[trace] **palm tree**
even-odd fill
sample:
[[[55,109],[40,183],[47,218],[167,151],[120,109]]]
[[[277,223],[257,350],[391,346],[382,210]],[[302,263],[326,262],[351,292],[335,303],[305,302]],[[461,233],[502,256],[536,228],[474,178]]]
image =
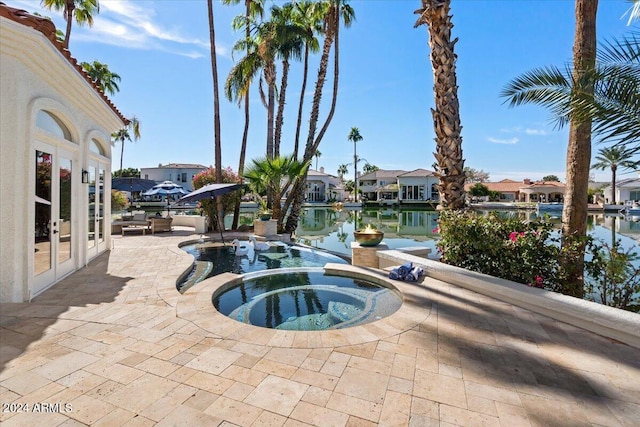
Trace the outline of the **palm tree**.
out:
[[[511,106],[526,103],[536,103],[550,108],[558,120],[559,125],[569,122],[569,137],[566,162],[567,170],[566,189],[563,212],[562,246],[565,253],[562,260],[562,266],[565,273],[566,282],[561,292],[580,298],[584,297],[584,284],[583,280],[588,194],[589,169],[591,157],[592,114],[583,114],[584,106],[596,105],[594,93],[596,68],[596,20],[598,0],[576,0],[576,26],[573,53],[573,69],[569,77],[556,68],[548,67],[543,70],[535,70],[513,80],[503,91],[502,95],[510,98]]]
[[[69,48],[69,44],[72,22],[74,18],[78,25],[81,26],[87,23],[90,28],[93,24],[93,16],[99,13],[99,4],[98,0],[42,0],[41,2],[42,6],[49,10],[63,11],[64,17],[66,21],[66,30],[63,42],[65,50]]]
[[[250,92],[249,84],[244,90],[243,95],[237,101],[244,99],[244,110],[245,118],[241,145],[238,170],[238,175],[242,176],[245,160],[248,137],[250,118],[249,98]],[[258,18],[262,19],[264,12],[264,0],[244,0],[245,6],[244,26],[245,32],[245,41],[251,40],[251,32],[249,22]],[[232,229],[237,229],[240,213],[240,201],[239,199],[234,208],[234,213],[233,218]],[[225,5],[233,5],[238,4],[241,0],[222,0]],[[249,43],[247,43],[247,49],[246,54],[249,55]]]
[[[459,105],[456,77],[456,56],[454,52],[454,46],[457,40],[451,40],[451,30],[453,26],[450,14],[450,0],[422,0],[422,7],[414,13],[420,14],[415,26],[427,25],[429,34],[429,42],[434,79],[435,107],[432,112],[436,137],[436,151],[435,156],[438,167],[436,174],[439,178],[438,190],[440,195],[438,209],[463,209],[465,205],[465,193],[464,188],[465,180]]]
[[[316,150],[315,154],[316,162],[316,168],[314,169],[318,170],[318,161],[322,154],[320,151],[321,150]]]
[[[595,158],[597,162],[591,166],[591,169],[595,169],[604,170],[608,168],[611,170],[611,185],[612,197],[611,204],[616,204],[616,173],[618,168],[631,169],[637,165],[637,162],[631,161],[629,151],[617,146],[601,148]]]
[[[98,61],[93,61],[92,63],[84,62],[80,64],[84,70],[99,88],[103,93],[113,95],[117,92],[119,92],[119,87],[117,83],[121,80],[120,76],[116,73],[110,71],[107,64],[104,64]]]
[[[310,161],[319,145],[332,119],[337,101],[339,70],[339,30],[341,19],[346,27],[350,27],[355,18],[354,10],[347,4],[347,0],[325,0],[318,4],[318,8],[323,12],[324,18],[323,26],[325,39],[323,46],[313,99],[312,108],[310,115],[308,135],[302,160],[306,162]],[[327,71],[330,52],[332,46],[334,46],[334,75],[332,101],[330,109],[324,124],[316,137],[317,124],[318,124],[320,104]],[[290,233],[294,232],[297,226],[301,208],[304,198],[304,190],[305,176],[296,181],[285,205],[285,211],[291,206],[290,213],[286,223],[285,230]]]
[[[342,182],[344,181],[344,177],[348,172],[348,166],[345,164],[340,164],[337,171],[340,181]]]
[[[133,140],[137,141],[141,137],[140,128],[140,124],[139,120],[135,115],[132,118],[128,120],[127,126],[117,131],[112,134],[112,138],[116,141],[121,141],[121,148],[120,171],[123,167],[123,161],[124,145],[125,141],[132,141],[132,134],[133,136]]]
[[[217,71],[217,58],[215,42],[215,35],[214,14],[212,0],[207,0],[208,12],[210,43],[210,51],[213,83],[214,107],[214,122],[215,156],[216,183],[222,183],[222,169],[221,142],[220,117],[219,98],[218,76]],[[216,199],[218,224],[217,227],[220,231],[224,229],[224,222],[222,198],[219,195]]]
[[[308,73],[308,62],[310,53],[315,53],[319,51],[319,42],[316,35],[321,33],[323,29],[322,24],[323,21],[320,4],[308,1],[298,1],[293,4],[293,9],[292,18],[293,22],[304,30],[304,62],[303,77],[300,95],[293,154],[297,159],[299,147],[299,140],[302,121],[302,117],[304,102]]]
[[[356,143],[364,139],[363,138],[360,133],[358,127],[352,127],[348,136],[348,140],[353,142],[354,150],[354,184],[355,188],[354,193],[354,201],[358,202],[357,201],[358,193],[357,170],[357,166],[358,158],[356,152]]]
[[[273,194],[273,202],[271,207],[273,212],[272,217],[278,220],[278,229],[282,228],[283,214],[281,203],[281,199],[285,194],[294,180],[301,176],[305,176],[310,162],[301,162],[293,158],[293,156],[280,156],[272,159],[267,157],[253,160],[251,165],[242,176],[248,181],[250,186],[257,190],[264,189],[269,194]]]
[[[275,6],[271,7],[271,20],[274,26],[273,31],[276,31],[276,56],[282,60],[282,74],[278,100],[278,106],[275,119],[274,140],[274,157],[279,156],[280,150],[280,145],[283,121],[289,70],[290,66],[289,59],[301,59],[304,43],[305,29],[293,22],[293,5],[289,3],[282,8]]]

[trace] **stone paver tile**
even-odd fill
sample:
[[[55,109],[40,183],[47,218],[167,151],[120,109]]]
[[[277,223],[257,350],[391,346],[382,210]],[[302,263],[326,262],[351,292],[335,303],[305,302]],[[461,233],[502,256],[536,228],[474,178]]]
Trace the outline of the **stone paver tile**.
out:
[[[118,363],[131,367],[134,367],[140,363],[150,358],[148,355],[140,353],[134,353],[129,356],[119,361]]]
[[[86,427],[86,424],[80,422],[70,418],[69,418],[57,426],[58,427]]]
[[[252,427],[279,427],[284,426],[287,421],[287,418],[281,415],[272,412],[266,411],[262,411],[262,412],[251,426]]]
[[[496,410],[495,401],[481,397],[469,394],[467,394],[467,405],[469,411],[476,412],[492,416],[499,416]]]
[[[325,406],[331,396],[332,392],[326,389],[321,388],[312,386],[311,385],[302,398],[302,402],[303,401],[319,406]]]
[[[2,422],[2,427],[32,427],[41,425],[44,426],[56,426],[68,420],[67,416],[60,413],[42,413],[20,412]]]
[[[418,349],[417,354],[415,368],[420,370],[434,373],[438,373],[439,369],[439,363],[437,354],[429,350],[422,349]]]
[[[255,387],[239,382],[235,382],[234,384],[223,393],[223,396],[234,400],[241,401],[253,391]]]
[[[67,376],[60,378],[57,383],[81,392],[81,393],[85,393],[99,385],[107,381],[107,379],[101,376],[93,374],[83,370],[78,370]]]
[[[588,425],[589,421],[584,415],[581,408],[561,400],[555,399],[549,399],[537,396],[520,393],[520,397],[528,418],[532,426],[540,426],[561,425],[570,419],[576,425]]]
[[[391,374],[392,363],[383,362],[381,361],[362,358],[357,356],[352,356],[347,365],[352,368],[357,368],[368,371],[382,374],[387,375]]]
[[[520,394],[515,391],[469,381],[464,382],[466,393],[469,394],[485,398],[513,405],[521,406]]]
[[[381,404],[384,400],[389,379],[389,376],[360,369],[347,367],[338,382],[335,391],[343,394]]]
[[[67,389],[65,387],[55,382],[51,382],[21,397],[18,401],[27,402],[50,402],[52,396],[53,396]]]
[[[406,426],[409,422],[411,410],[411,396],[407,394],[389,391],[386,394],[379,421],[380,425],[387,426]]]
[[[318,359],[309,357],[310,358],[305,359],[305,361],[299,366],[302,368],[313,371],[318,372],[321,370],[325,363],[325,361],[323,360]]]
[[[102,400],[94,398],[85,395],[81,395],[69,403],[72,409],[67,415],[72,418],[86,424],[91,425],[111,412],[116,408],[112,405]]]
[[[266,378],[268,374],[263,372],[257,371],[239,366],[235,365],[231,365],[221,373],[222,377],[230,379],[244,383],[252,386],[256,386]]]
[[[146,374],[131,383],[105,396],[105,400],[118,407],[126,409],[133,412],[140,413],[146,408],[164,396],[179,385],[178,383],[149,374]]]
[[[604,399],[607,405],[615,415],[618,420],[625,426],[634,427],[637,425],[637,422],[640,418],[640,403],[631,403],[627,402],[615,401],[608,399]]]
[[[378,422],[382,408],[382,404],[334,392],[327,403],[326,407],[334,410],[348,414],[374,422]]]
[[[410,380],[413,380],[415,373],[416,358],[400,354],[396,354],[394,358],[391,373],[392,377],[393,376]]]
[[[165,378],[181,383],[186,382],[187,379],[199,372],[199,371],[189,368],[185,366],[182,366],[170,374]]]
[[[436,418],[432,418],[425,415],[412,415],[409,422],[408,427],[445,427],[444,423],[442,423]],[[457,426],[452,426],[455,427]]]
[[[298,382],[318,387],[329,390],[333,390],[338,382],[339,378],[337,377],[321,373],[300,368],[295,373],[290,379]]]
[[[374,360],[391,364],[393,364],[394,358],[395,360],[396,353],[389,352],[382,350],[381,351],[378,347],[375,352],[373,358]]]
[[[180,353],[168,360],[171,362],[174,363],[181,365],[185,365],[197,357],[196,355],[186,351],[181,353]]]
[[[390,390],[411,395],[413,394],[413,385],[414,387],[413,379],[410,380],[402,378],[391,376],[387,387],[389,391]]]
[[[315,426],[333,426],[337,427],[346,425],[349,417],[347,414],[320,406],[315,405],[307,402],[301,401],[294,409],[290,416],[290,417]]]
[[[197,390],[190,398],[185,401],[185,405],[198,410],[203,411],[211,405],[220,395],[212,393],[204,390]]]
[[[509,404],[501,402],[495,402],[496,412],[502,426],[520,426],[524,427],[531,426],[526,411],[522,406]]]
[[[420,397],[442,403],[448,404],[466,409],[467,408],[464,384],[463,380],[456,378],[431,373],[420,370],[416,370],[414,385],[414,395]]]
[[[284,427],[313,427],[312,425],[305,423],[301,421],[290,418],[289,418],[284,422]]]
[[[250,395],[245,398],[244,402],[285,416],[289,415],[310,386],[276,376],[270,375],[262,381]]]
[[[260,357],[244,354],[234,362],[234,366],[235,365],[250,369],[257,363],[262,359]]]
[[[182,426],[186,427],[195,426],[219,426],[223,421],[223,419],[211,414],[208,414],[185,405],[181,405],[160,421],[155,427],[173,427]]]
[[[376,427],[380,424],[367,420],[351,415],[350,414],[348,421],[346,425],[346,427]]]
[[[440,404],[431,400],[429,400],[413,396],[411,403],[411,415],[421,415],[438,420],[439,418],[439,410]]]
[[[219,395],[223,394],[227,389],[233,385],[234,381],[225,378],[202,372],[198,372],[186,380],[185,383],[191,386]]]
[[[309,355],[311,351],[310,349],[279,348],[273,348],[264,356],[264,360],[265,359],[282,363],[298,367],[302,365],[302,364]]]
[[[454,406],[444,404],[440,406],[440,417],[441,421],[457,425],[464,426],[501,427],[500,421],[498,418],[474,412]]]
[[[214,347],[201,354],[197,357],[186,364],[187,367],[216,375],[218,375],[228,367],[242,355],[239,353],[220,348]]]
[[[92,427],[119,427],[124,425],[138,415],[134,413],[121,408],[114,408],[113,410],[92,425]]]
[[[2,386],[12,391],[21,395],[25,395],[34,391],[42,387],[51,382],[51,381],[43,376],[33,372],[27,371],[15,375],[6,380],[3,381]]]
[[[262,411],[262,409],[255,406],[222,396],[221,396],[212,403],[204,412],[206,414],[221,418],[237,424],[241,426],[251,425],[255,421]]]
[[[452,366],[445,363],[439,363],[438,366],[438,372],[439,374],[457,378],[463,378],[463,374],[461,368],[457,366]]]
[[[264,357],[270,350],[270,348],[263,345],[258,345],[255,341],[251,341],[251,343],[245,342],[240,341],[228,347],[228,349],[239,353],[253,356],[258,357]],[[269,329],[257,328],[266,331]],[[232,342],[231,340],[228,341]]]
[[[349,346],[339,347],[335,349],[335,351],[347,354],[354,356],[358,356],[371,359],[376,352],[377,342],[371,342],[369,343]]]
[[[291,365],[281,363],[266,359],[261,360],[255,364],[253,369],[271,375],[273,375],[285,378],[290,378],[297,370],[297,368]]]
[[[340,376],[344,371],[351,357],[350,355],[337,352],[333,352],[325,363],[320,372],[326,374],[336,376]]]
[[[153,374],[163,377],[166,377],[181,367],[180,365],[176,364],[152,357],[151,357],[136,365],[136,369],[137,369]]]
[[[95,362],[98,358],[96,356],[78,351],[74,351],[32,370],[32,372],[54,381]]]
[[[178,386],[143,410],[140,414],[155,421],[159,421],[195,394],[197,389],[186,385],[180,384]]]

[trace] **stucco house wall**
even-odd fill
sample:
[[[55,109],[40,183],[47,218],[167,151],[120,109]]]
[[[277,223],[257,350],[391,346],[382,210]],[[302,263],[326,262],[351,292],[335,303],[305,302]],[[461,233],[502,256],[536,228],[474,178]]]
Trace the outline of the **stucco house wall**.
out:
[[[78,69],[75,60],[65,55],[49,34],[56,32],[53,24],[4,5],[0,5],[0,61],[2,68],[0,75],[0,198],[0,216],[2,222],[0,236],[0,302],[23,302],[33,297],[34,265],[35,177],[35,159],[36,141],[70,153],[72,164],[72,210],[73,246],[72,261],[74,271],[84,265],[100,252],[89,253],[86,249],[88,206],[87,184],[82,184],[82,170],[86,168],[90,158],[104,165],[105,173],[109,176],[111,155],[110,136],[112,132],[124,126],[126,120]],[[39,110],[44,110],[55,116],[69,131],[71,141],[67,141],[36,127],[36,118]],[[101,145],[102,155],[91,154],[89,147],[91,142]],[[105,221],[109,221],[110,197],[106,197]],[[100,246],[104,251],[109,245],[110,235],[106,232],[105,239]],[[105,195],[110,194],[110,179],[105,179]],[[40,291],[62,279],[58,277]]]
[[[193,185],[193,177],[199,173],[209,168],[205,166],[196,164],[183,164],[172,163],[165,165],[159,165],[156,167],[141,168],[141,178],[156,181],[157,184],[166,181],[171,181],[183,187],[186,191],[190,192],[194,190]]]

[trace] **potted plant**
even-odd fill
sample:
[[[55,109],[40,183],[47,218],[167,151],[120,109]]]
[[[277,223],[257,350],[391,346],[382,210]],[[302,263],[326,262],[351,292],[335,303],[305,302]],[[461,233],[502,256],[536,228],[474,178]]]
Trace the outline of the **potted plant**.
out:
[[[259,208],[257,212],[258,218],[263,221],[267,221],[271,219],[272,219],[272,210],[268,209],[266,200],[259,198]]]

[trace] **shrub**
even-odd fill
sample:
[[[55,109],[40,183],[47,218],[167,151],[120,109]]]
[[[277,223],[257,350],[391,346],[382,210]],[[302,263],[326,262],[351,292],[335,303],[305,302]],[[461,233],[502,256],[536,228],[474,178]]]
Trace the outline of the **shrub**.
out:
[[[116,190],[111,190],[111,208],[112,212],[115,211],[119,211],[127,209],[129,205],[129,201],[125,192],[120,191]]]
[[[215,168],[210,168],[195,175],[192,182],[194,189],[198,189],[208,184],[215,183],[216,181],[216,177]],[[213,219],[216,217],[216,204],[215,199],[209,200],[204,199],[199,202],[199,205],[209,218],[209,222],[214,230],[218,227]],[[240,199],[242,195],[240,191],[233,191],[222,196],[223,214],[233,209],[235,205],[236,201]],[[222,170],[223,183],[237,183],[242,182],[241,178],[230,168],[226,168]]]

